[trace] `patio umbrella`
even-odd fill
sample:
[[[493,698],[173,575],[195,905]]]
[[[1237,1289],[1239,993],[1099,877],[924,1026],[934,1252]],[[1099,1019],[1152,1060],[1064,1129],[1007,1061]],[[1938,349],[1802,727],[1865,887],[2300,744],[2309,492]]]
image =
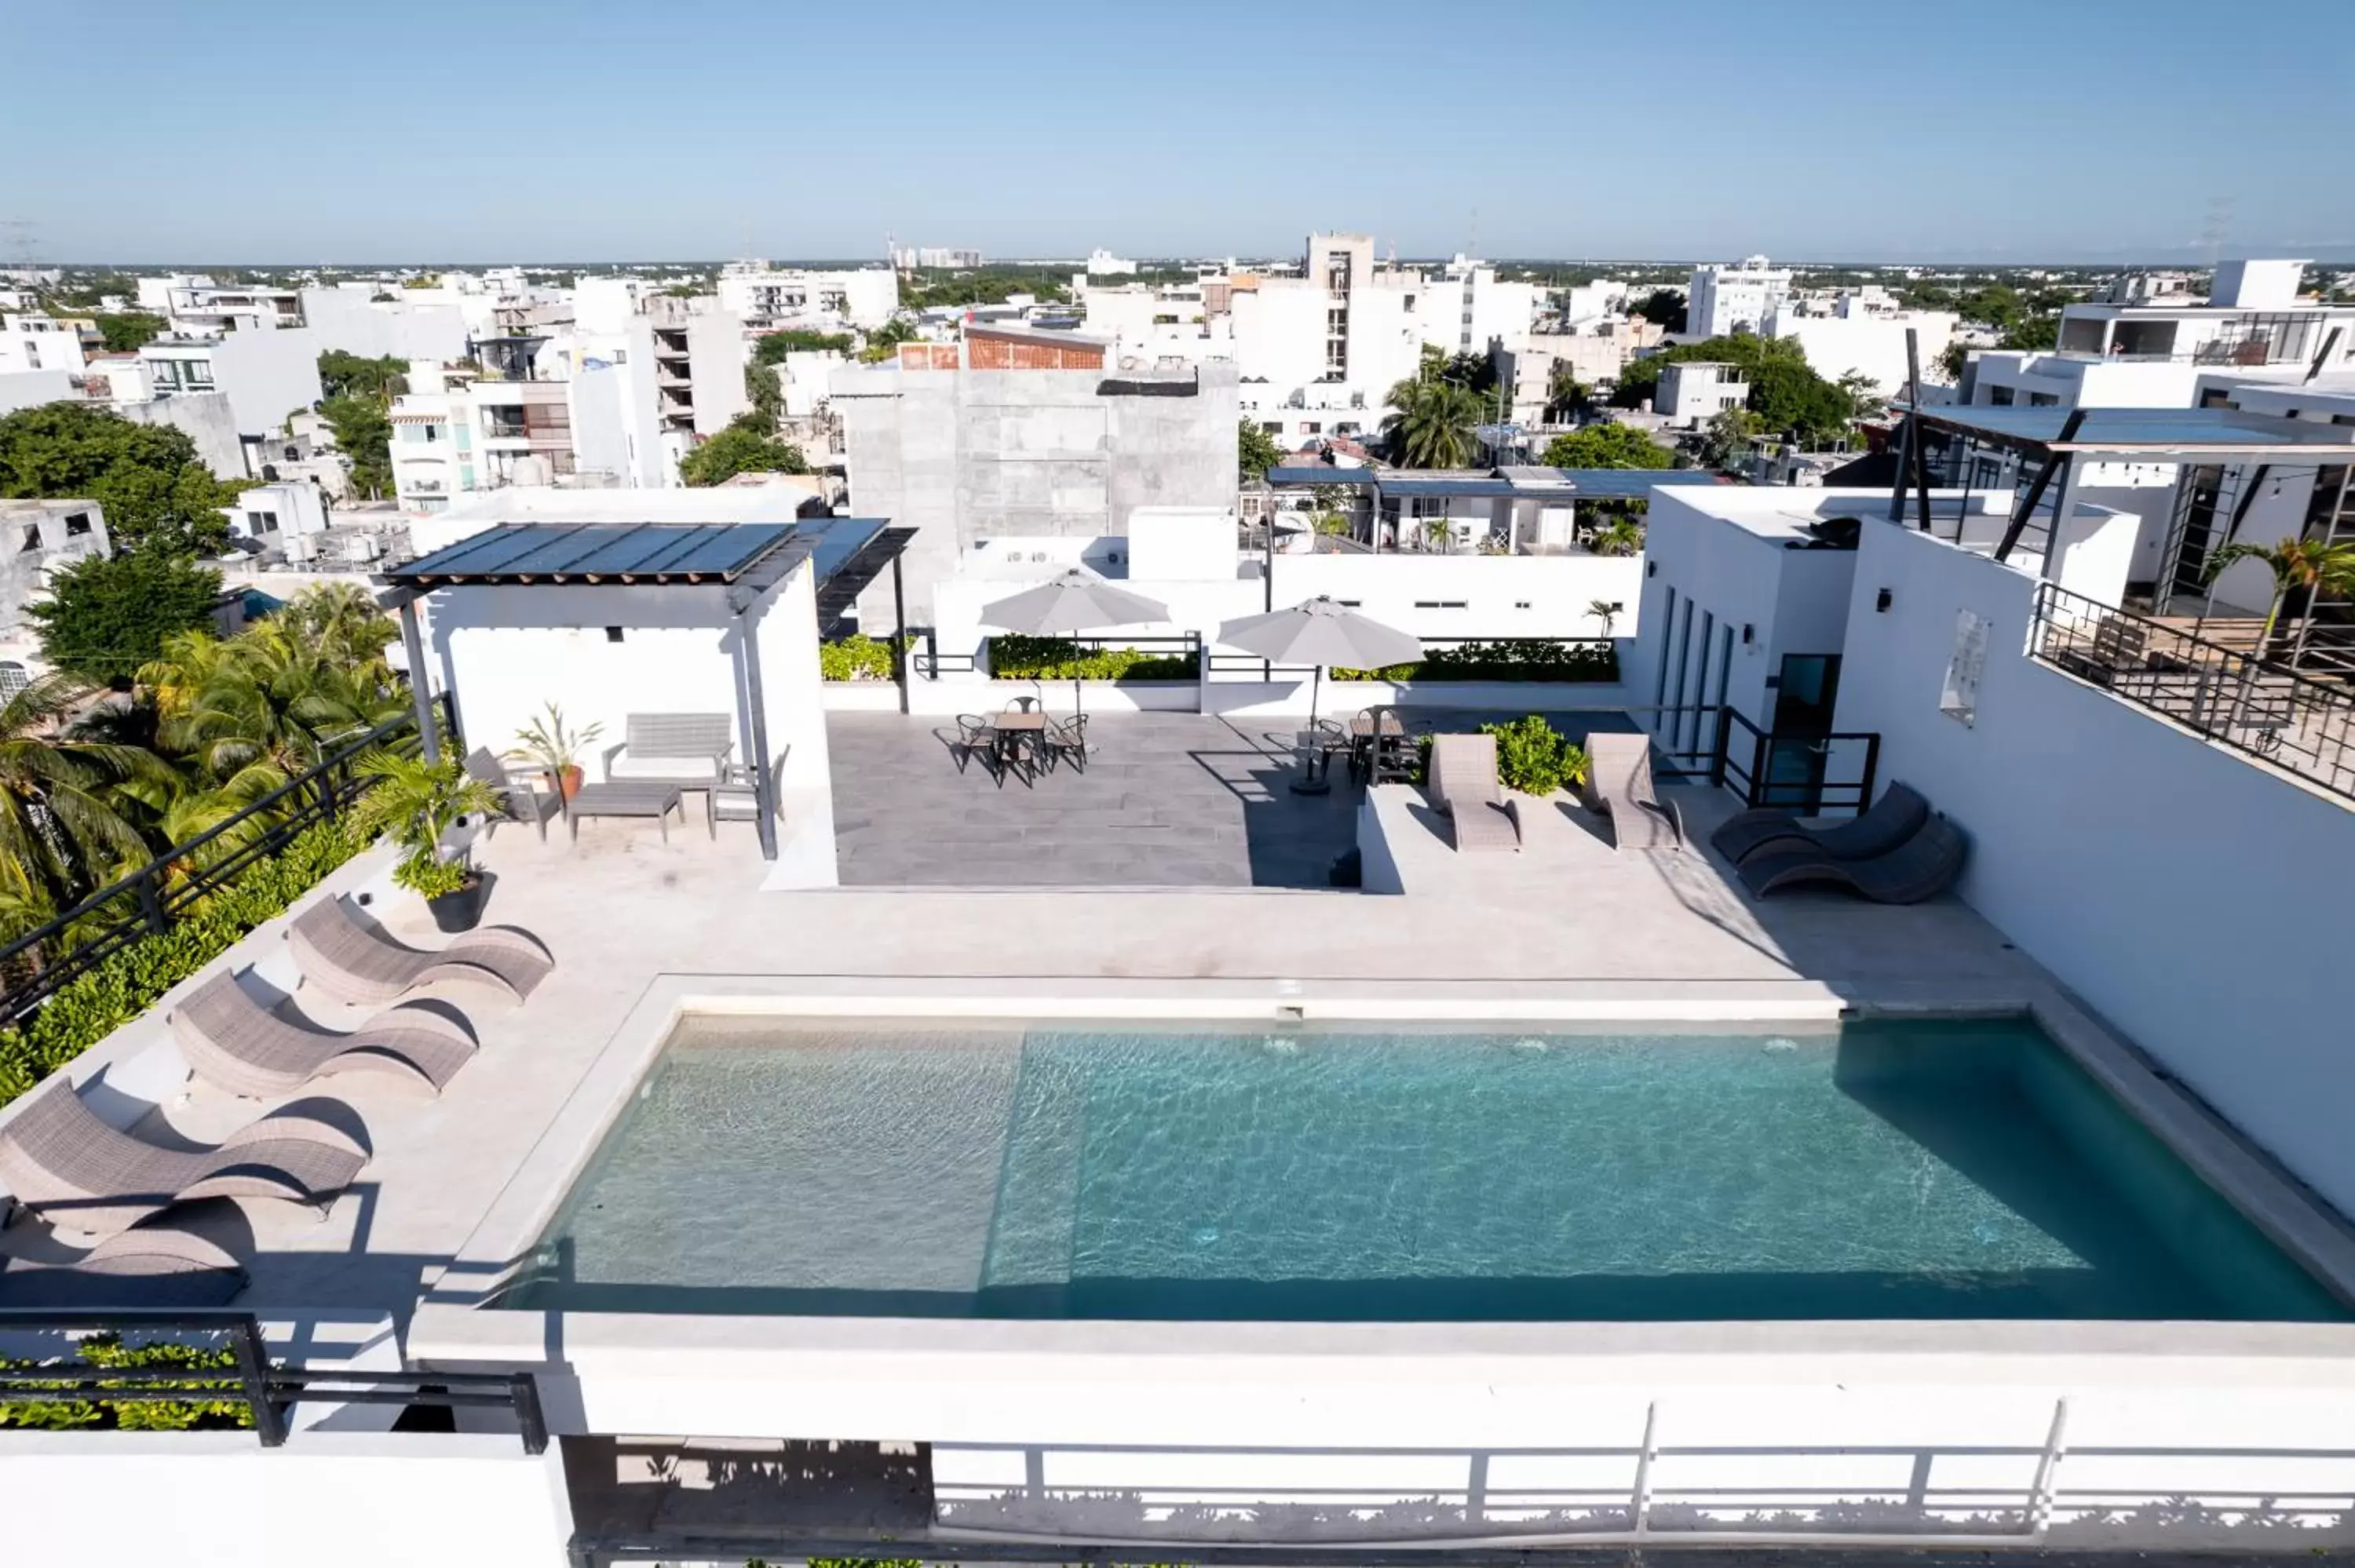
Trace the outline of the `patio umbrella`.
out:
[[[1315,665],[1310,720],[1313,726],[1321,694],[1321,675],[1327,667],[1371,668],[1419,661],[1424,652],[1418,639],[1359,614],[1326,596],[1318,596],[1291,608],[1222,623],[1218,641],[1275,662]]]
[[[1092,629],[1167,620],[1169,611],[1164,604],[1113,586],[1084,569],[1074,567],[1039,586],[984,607],[980,614],[984,625],[1009,632],[1045,636],[1069,636]],[[1074,675],[1075,712],[1081,702],[1081,681]]]

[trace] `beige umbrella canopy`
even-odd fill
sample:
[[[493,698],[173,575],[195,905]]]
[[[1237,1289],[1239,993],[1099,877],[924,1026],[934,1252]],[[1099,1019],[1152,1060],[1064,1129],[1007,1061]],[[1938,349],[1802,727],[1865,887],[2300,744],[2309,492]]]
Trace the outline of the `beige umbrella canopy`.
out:
[[[1420,661],[1424,654],[1420,640],[1352,610],[1327,596],[1318,596],[1291,608],[1225,622],[1220,628],[1219,641],[1275,662],[1315,665],[1310,719],[1315,722],[1324,670],[1333,667],[1366,669]]]
[[[984,624],[1000,630],[1030,635],[1071,635],[1094,629],[1167,620],[1169,612],[1164,604],[1114,586],[1085,569],[1074,567],[1039,586],[985,606],[980,615]],[[1080,702],[1081,682],[1074,676],[1075,712]]]

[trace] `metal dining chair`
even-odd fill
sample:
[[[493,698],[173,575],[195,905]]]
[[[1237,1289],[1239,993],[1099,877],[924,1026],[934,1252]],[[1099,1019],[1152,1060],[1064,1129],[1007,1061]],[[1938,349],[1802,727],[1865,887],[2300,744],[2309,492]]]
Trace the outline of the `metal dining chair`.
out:
[[[952,749],[960,775],[964,772],[969,762],[978,757],[995,779],[1000,772],[997,733],[991,722],[977,715],[960,715],[955,717],[959,738]]]
[[[1086,730],[1087,715],[1081,712],[1060,721],[1050,715],[1044,737],[1047,766],[1051,769],[1059,758],[1068,756],[1081,773],[1084,774],[1087,761]]]

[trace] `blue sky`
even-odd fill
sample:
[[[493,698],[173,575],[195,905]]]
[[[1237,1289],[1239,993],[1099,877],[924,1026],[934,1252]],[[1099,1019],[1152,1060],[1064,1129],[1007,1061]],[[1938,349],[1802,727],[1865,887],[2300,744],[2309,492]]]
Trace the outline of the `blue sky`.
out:
[[[998,0],[998,4],[401,0],[397,5],[0,0],[0,29],[16,63],[0,100],[0,218],[28,219],[37,253],[51,260],[281,261],[880,256],[886,235],[1003,255],[1290,253],[1311,228],[1370,231],[1408,256],[1477,248],[1489,256],[2067,259],[2201,258],[2213,201],[2229,201],[2229,250],[2355,257],[2349,1],[1979,0],[1971,5],[1486,0],[1478,5]]]

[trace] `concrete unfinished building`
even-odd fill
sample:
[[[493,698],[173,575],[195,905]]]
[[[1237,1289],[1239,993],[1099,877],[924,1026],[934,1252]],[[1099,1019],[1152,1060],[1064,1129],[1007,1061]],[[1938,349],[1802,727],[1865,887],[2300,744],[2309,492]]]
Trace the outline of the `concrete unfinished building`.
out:
[[[982,541],[1017,537],[1124,537],[1135,507],[1179,505],[1231,509],[1237,501],[1238,381],[1232,366],[1213,364],[1175,371],[1106,372],[1102,342],[1068,334],[975,327],[962,345],[907,344],[899,365],[837,370],[831,395],[843,424],[852,511],[919,529],[902,560],[910,624],[930,621],[932,584],[954,573],[961,552]],[[872,630],[890,627],[890,585],[879,582],[860,599],[861,622]]]

